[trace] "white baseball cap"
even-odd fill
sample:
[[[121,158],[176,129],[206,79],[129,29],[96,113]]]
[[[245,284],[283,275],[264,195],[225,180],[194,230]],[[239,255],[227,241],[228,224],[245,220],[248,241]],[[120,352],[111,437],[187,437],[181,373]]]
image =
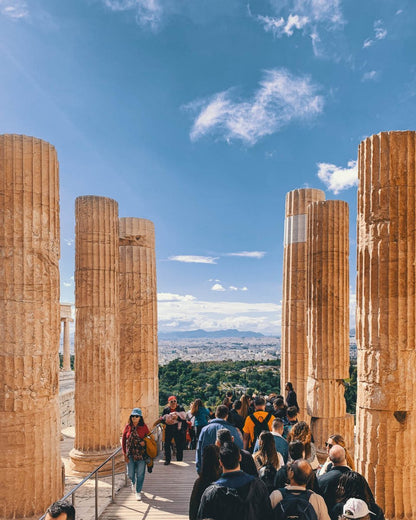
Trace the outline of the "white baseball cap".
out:
[[[350,519],[359,519],[364,517],[369,514],[376,515],[370,511],[366,502],[360,499],[354,498],[348,499],[343,508],[343,517]]]

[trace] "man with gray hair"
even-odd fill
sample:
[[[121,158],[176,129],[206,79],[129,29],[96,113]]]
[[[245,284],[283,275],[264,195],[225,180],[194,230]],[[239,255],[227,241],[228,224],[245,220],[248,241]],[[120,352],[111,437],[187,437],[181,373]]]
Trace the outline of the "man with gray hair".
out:
[[[336,502],[336,492],[341,475],[352,470],[347,465],[345,450],[341,445],[334,445],[329,452],[329,460],[333,463],[333,467],[329,471],[318,477],[318,483],[321,495],[322,495],[327,505],[328,511],[331,511]]]

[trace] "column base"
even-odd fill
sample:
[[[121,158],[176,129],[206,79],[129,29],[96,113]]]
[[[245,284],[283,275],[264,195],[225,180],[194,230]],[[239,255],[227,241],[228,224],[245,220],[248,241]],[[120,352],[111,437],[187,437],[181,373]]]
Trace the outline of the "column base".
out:
[[[71,458],[70,466],[71,474],[82,476],[86,476],[93,471],[105,461],[117,449],[116,448],[109,450],[83,452],[74,448],[70,452],[70,460]],[[123,471],[125,466],[124,457],[121,451],[115,458],[115,468],[116,472]],[[99,472],[99,476],[104,476],[111,475],[112,469],[112,463],[110,460]]]

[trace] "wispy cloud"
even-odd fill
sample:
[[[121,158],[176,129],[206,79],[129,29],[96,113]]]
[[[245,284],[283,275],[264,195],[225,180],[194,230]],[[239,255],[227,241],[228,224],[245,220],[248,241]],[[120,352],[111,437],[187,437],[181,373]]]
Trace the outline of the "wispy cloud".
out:
[[[311,38],[314,54],[321,57],[324,54],[322,40],[320,34],[324,32],[330,32],[333,40],[333,34],[336,29],[340,28],[345,24],[341,7],[341,0],[287,0],[283,2],[280,0],[270,0],[273,13],[269,14],[253,14],[250,4],[248,8],[249,15],[262,25],[265,31],[271,33],[275,38],[290,37],[297,31],[301,31],[303,35]]]
[[[190,295],[181,295],[173,293],[158,293],[157,296],[158,301],[193,301],[197,299],[194,296]]]
[[[64,239],[64,241],[66,245],[71,247],[74,243],[74,239]]]
[[[14,20],[18,20],[26,18],[29,16],[29,12],[27,4],[25,0],[0,0],[0,14],[5,16]]]
[[[154,30],[158,29],[162,21],[164,13],[164,6],[162,0],[103,0],[104,5],[112,11],[121,11],[134,10],[136,13],[136,20],[140,25],[147,26]]]
[[[211,288],[212,291],[221,292],[227,291],[226,290],[222,284],[216,283]]]
[[[363,74],[362,78],[361,78],[363,82],[368,81],[376,80],[378,76],[378,72],[374,70],[373,70]]]
[[[218,257],[203,256],[191,255],[179,255],[175,256],[171,256],[168,258],[170,261],[174,261],[186,263],[192,263],[213,264],[217,264],[216,260],[218,260]]]
[[[374,32],[374,36],[365,40],[363,44],[363,48],[367,48],[373,45],[377,40],[381,40],[385,39],[388,33],[389,32],[385,29],[383,21],[380,19],[375,21],[373,26]]]
[[[257,19],[263,26],[266,32],[271,32],[274,36],[278,38],[284,35],[288,36],[292,36],[295,29],[299,30],[306,26],[310,21],[307,16],[301,16],[289,14],[288,18],[286,20],[282,17],[279,18],[270,16],[257,15]]]
[[[358,185],[358,178],[357,161],[349,161],[346,169],[333,164],[323,163],[318,163],[318,172],[317,174],[319,178],[327,187],[331,191],[335,194],[337,194],[341,191],[345,190]]]
[[[246,286],[239,288],[235,286],[229,286],[229,290],[234,291],[244,291],[242,292],[248,291],[248,288]]]
[[[293,121],[307,119],[317,115],[323,111],[324,99],[322,95],[318,94],[320,87],[312,82],[308,76],[296,76],[284,69],[272,69],[264,72],[264,77],[252,98],[248,101],[240,100],[236,97],[235,88],[215,94],[208,99],[196,101],[188,104],[186,108],[194,111],[199,110],[190,133],[191,140],[195,141],[208,134],[215,134],[228,142],[235,140],[240,140],[249,145],[253,145],[264,136],[275,133],[282,127]]]
[[[259,259],[263,258],[265,256],[266,252],[262,251],[240,251],[242,252],[238,252],[228,253],[224,256],[239,257],[254,258]]]

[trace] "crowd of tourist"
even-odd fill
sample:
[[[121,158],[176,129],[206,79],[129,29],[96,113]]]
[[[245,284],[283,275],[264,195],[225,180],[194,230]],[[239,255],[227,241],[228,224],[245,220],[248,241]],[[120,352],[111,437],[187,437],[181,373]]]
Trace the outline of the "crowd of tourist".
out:
[[[200,400],[192,410],[205,410],[206,425],[195,431],[197,477],[190,497],[189,520],[273,519],[284,520],[339,520],[358,519],[369,520],[370,516],[375,520],[384,520],[383,511],[375,502],[372,492],[365,478],[355,471],[353,460],[346,447],[343,436],[337,432],[330,432],[326,443],[327,459],[321,464],[318,459],[311,430],[306,421],[298,421],[299,407],[293,386],[290,382],[286,386],[286,396],[255,396],[251,399],[245,396],[235,400],[230,392],[215,412],[215,417],[209,419],[209,411]]]
[[[189,520],[359,520],[384,520],[384,513],[376,503],[372,492],[365,478],[355,471],[353,460],[340,433],[330,433],[326,442],[327,458],[321,464],[318,459],[311,430],[306,421],[298,421],[299,407],[295,391],[291,383],[287,383],[285,396],[270,395],[266,397],[244,395],[236,400],[230,391],[214,413],[198,398],[192,403],[188,412],[179,404],[176,396],[170,396],[161,416],[156,422],[165,424],[164,451],[165,465],[170,465],[174,441],[177,460],[181,462],[187,441],[191,449],[196,448],[196,468],[198,475],[191,491],[189,507]],[[122,437],[122,448],[133,490],[140,501],[146,467],[151,473],[153,462],[147,451],[146,439],[150,434],[139,408],[133,408]],[[75,513],[69,504],[58,502],[50,507],[46,518],[73,519]]]

